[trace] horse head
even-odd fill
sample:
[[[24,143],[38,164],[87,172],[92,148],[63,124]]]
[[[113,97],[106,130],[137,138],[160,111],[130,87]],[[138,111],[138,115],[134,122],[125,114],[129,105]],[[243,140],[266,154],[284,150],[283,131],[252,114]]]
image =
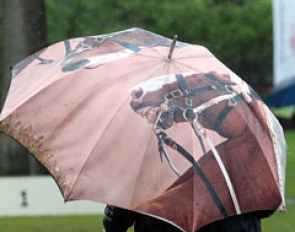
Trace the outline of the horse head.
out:
[[[152,124],[156,127],[160,127],[165,130],[171,127],[176,123],[180,123],[191,122],[196,119],[204,127],[215,131],[225,137],[231,137],[240,134],[245,128],[245,124],[238,121],[235,123],[229,122],[232,120],[239,120],[239,115],[235,108],[238,104],[234,97],[235,95],[234,89],[235,83],[231,82],[228,75],[218,74],[214,72],[208,73],[198,73],[174,74],[159,76],[145,81],[132,88],[130,105],[133,110],[147,120],[148,123]],[[225,100],[216,104],[211,99],[216,99],[221,96],[225,96]],[[224,113],[225,110],[229,112]]]

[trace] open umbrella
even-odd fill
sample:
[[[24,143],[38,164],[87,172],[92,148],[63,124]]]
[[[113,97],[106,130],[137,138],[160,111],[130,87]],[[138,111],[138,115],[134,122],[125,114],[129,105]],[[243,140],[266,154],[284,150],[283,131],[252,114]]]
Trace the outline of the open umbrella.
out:
[[[259,210],[271,210],[284,209],[285,142],[283,132],[278,122],[266,106],[252,89],[241,79],[202,46],[173,41],[157,34],[137,28],[134,28],[110,34],[72,39],[55,44],[29,57],[15,66],[12,71],[13,76],[9,92],[0,119],[0,129],[20,142],[48,169],[60,188],[65,200],[86,199],[114,205],[157,217],[167,221],[186,231],[194,231],[211,222],[234,215]]]

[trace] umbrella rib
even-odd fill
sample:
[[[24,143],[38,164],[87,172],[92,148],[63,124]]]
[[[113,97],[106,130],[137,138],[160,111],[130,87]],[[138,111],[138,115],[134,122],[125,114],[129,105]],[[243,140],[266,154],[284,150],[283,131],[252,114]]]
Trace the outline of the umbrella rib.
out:
[[[145,157],[145,154],[146,156],[148,146],[146,146],[145,149],[144,153],[144,157]],[[166,74],[169,74],[169,69],[168,71],[169,67],[168,69],[169,66],[165,66],[167,67],[166,72]],[[152,135],[152,130],[150,130],[150,136],[149,137],[153,136]],[[143,164],[143,160],[145,159],[143,158],[141,163],[141,167]],[[153,74],[149,75],[146,79],[147,79]],[[172,63],[168,63],[172,65],[173,64],[174,66],[174,63],[170,62]],[[179,70],[180,70],[177,66],[176,68]],[[134,197],[134,194],[133,195]]]
[[[191,56],[181,57],[177,57],[177,60],[190,59],[210,59],[213,57],[211,56],[207,56],[203,55],[205,56]]]
[[[62,120],[61,121],[56,127],[56,128],[61,128],[61,125],[65,124],[64,123],[64,122],[68,122],[69,120],[67,119],[71,118],[71,114],[72,115],[75,113],[76,109],[80,109],[80,106],[83,106],[89,97],[91,97],[92,93],[90,93],[86,96],[88,97],[83,98],[85,99],[79,103],[66,117]],[[47,138],[47,140],[50,140],[54,135],[55,137],[55,135],[58,130],[59,129],[54,130],[54,133],[50,134]]]
[[[156,51],[155,47],[150,47],[152,48],[148,48],[157,54],[161,56],[160,57],[166,58],[165,57],[165,55],[161,53],[157,50]]]
[[[30,96],[26,99],[16,106],[16,108],[19,108],[20,107],[32,98],[35,97],[35,96],[43,91],[43,89],[40,89],[39,91]],[[67,77],[69,75],[65,75],[65,76],[49,84],[46,88],[47,88],[52,85],[53,85]],[[139,55],[143,57],[152,58],[158,58],[155,56],[149,56],[144,54],[136,53],[132,55]],[[106,63],[101,66],[105,65],[109,65],[111,63]],[[82,70],[84,69],[80,69],[77,71]],[[146,61],[145,63],[147,63]]]
[[[176,64],[174,65],[178,64],[176,65],[181,65],[190,69],[195,70],[197,69],[189,65],[185,64],[184,63],[175,61],[174,63]]]
[[[150,47],[152,48],[147,48],[152,51],[158,55],[159,55],[159,56],[143,54],[139,51],[140,52],[132,52],[126,49],[126,50],[110,52],[105,51],[107,52],[104,52],[98,51],[94,54],[106,55],[104,54],[111,54],[122,53],[134,55],[138,55],[140,56],[154,58],[159,57],[164,59],[165,58],[164,54],[160,53],[157,49],[154,48],[156,47]],[[85,53],[86,52],[88,51],[82,51],[84,52],[76,53],[76,55]],[[74,54],[69,54],[72,55]]]
[[[171,62],[171,64],[173,64],[176,68],[177,70],[178,68],[179,72],[181,72],[181,68],[179,66],[181,65],[190,69],[191,70],[197,71],[195,70],[197,69],[192,67],[192,66],[184,64],[180,62],[174,61],[176,62]]]
[[[276,134],[273,127],[270,124],[270,122],[268,118],[267,117],[267,122],[269,130],[270,137],[273,144],[273,148],[274,150],[276,163],[278,175],[278,178],[280,187],[279,189],[281,194],[282,200],[282,204],[281,204],[284,208],[285,209],[284,189],[284,182],[283,177],[281,164],[280,159],[281,158],[279,154],[278,154],[280,149],[280,145],[275,141],[275,136]],[[285,161],[284,164],[282,165],[285,165]]]
[[[192,58],[212,58],[213,56],[209,51],[209,55],[208,52],[207,50],[207,54],[204,54],[200,56],[195,56],[197,55],[192,56],[188,56],[186,55],[182,57],[180,57],[178,56],[187,50],[185,49],[178,49],[180,50],[175,50],[175,56],[177,56],[177,59],[181,59]],[[193,48],[191,49],[195,48],[192,46],[188,46],[191,47]],[[187,48],[187,46],[183,47],[186,48]]]
[[[77,107],[75,107],[75,109],[78,108],[80,108],[78,107],[85,104],[85,102],[87,102],[88,97],[91,96],[91,93],[86,97],[85,98],[82,102],[81,101]],[[105,79],[105,81],[103,83],[113,83],[117,81],[117,79],[121,79],[119,77],[115,79],[110,82],[107,82],[107,79]],[[67,117],[59,123],[61,124],[59,125],[62,125],[65,120],[66,122],[69,117]],[[47,140],[53,136],[56,134],[52,134],[48,136],[47,139]],[[55,82],[50,85],[50,86],[55,84],[58,82]],[[64,80],[63,79],[63,78],[59,80],[58,81]],[[97,91],[100,89],[98,88],[95,90]],[[129,76],[126,74],[125,74],[125,75]],[[106,86],[104,85],[103,85],[104,87]],[[48,85],[47,87],[49,87]],[[30,100],[29,98],[28,100]],[[74,111],[73,109],[72,111]],[[59,127],[58,125],[57,127]]]
[[[72,185],[69,191],[68,190],[69,195],[71,191],[74,187],[77,182],[77,180],[79,176],[84,169],[87,163],[90,158],[94,153],[93,153],[98,144],[100,140],[103,135],[100,135],[95,146],[94,147],[91,151],[87,158],[85,159],[86,161],[81,168],[79,172],[76,176],[75,180],[74,180]],[[129,100],[129,97],[127,97],[123,102],[116,112],[119,112],[124,107],[124,103]],[[113,120],[118,114],[117,113],[113,115],[113,116],[108,123],[105,128],[106,129],[110,126]],[[124,74],[124,75],[132,77],[132,75],[127,75],[131,73],[129,71],[128,74]],[[155,71],[156,69],[157,65],[156,65],[153,67]],[[131,72],[136,72],[139,68],[136,69]],[[148,79],[151,75],[152,74],[148,75],[146,79]],[[66,200],[68,197],[69,196],[65,196]],[[157,64],[160,65],[160,63]],[[153,74],[154,72],[154,71],[152,72]],[[122,78],[117,78],[120,79]]]
[[[177,50],[176,49],[175,54],[180,55],[178,54],[183,54],[181,53],[188,51],[185,49],[189,48],[196,49],[194,48],[198,49],[200,48],[205,50],[207,52],[205,53],[210,53],[211,57],[212,56],[211,52],[205,47],[200,45],[199,46],[195,46],[191,44],[186,44],[185,46],[181,47],[182,49]]]
[[[259,123],[259,125],[263,125],[264,123],[262,119],[263,118],[258,117],[257,111],[256,113],[255,111],[255,107],[246,103],[249,107],[248,108],[254,116],[252,117],[255,117]],[[271,139],[272,144],[273,142],[270,129],[268,123],[266,128],[262,126],[261,127],[262,130],[267,130],[267,133],[269,137],[270,141]],[[275,156],[274,157],[275,161],[277,162],[276,152],[274,147],[273,145],[271,146]],[[265,149],[263,149],[265,145],[263,145],[259,142],[256,143],[258,144],[260,149],[263,151]],[[255,132],[253,129],[253,128],[248,127],[248,128],[254,136]],[[268,161],[266,157],[264,156],[262,156],[264,160],[268,163]],[[275,181],[276,181],[274,176],[272,175],[271,177],[275,183]],[[268,168],[272,174],[272,172],[272,171],[270,167],[268,165]],[[279,192],[281,193],[281,191],[279,188]],[[282,198],[282,201],[284,201],[284,198]],[[244,115],[240,116],[243,118]],[[280,171],[276,170],[277,173]],[[241,115],[239,111],[238,113]],[[257,141],[259,141],[258,139]]]
[[[142,168],[141,168],[143,166],[146,155],[148,148],[148,144],[150,143],[146,143],[146,144],[143,155],[140,166],[140,168],[137,169],[140,170],[137,172],[141,172],[139,171],[142,170]],[[150,142],[152,134],[152,130],[150,130],[149,135],[149,142]],[[132,199],[133,199],[135,192],[134,194],[134,190],[131,198]],[[138,174],[136,180],[138,180],[139,176]]]
[[[146,155],[148,146],[146,146],[144,150],[144,154],[143,157],[147,156]],[[153,72],[149,75],[148,75],[146,79],[150,78],[150,76],[154,76],[152,75],[156,72],[155,71]],[[151,138],[152,134],[152,130],[150,130],[149,138]],[[167,67],[166,72],[167,75],[169,72],[168,67],[170,66],[165,66]],[[143,164],[144,158],[143,158],[141,163],[141,167]],[[157,51],[157,50],[153,49],[155,51],[160,55],[163,55],[161,54],[158,52]],[[155,67],[154,65],[154,70],[156,70],[157,65]],[[159,63],[157,64],[159,65],[161,64]],[[133,195],[134,197],[134,194]]]
[[[90,158],[94,153],[95,149],[99,143],[102,136],[103,135],[100,135],[95,145],[85,160],[87,162],[84,162],[84,163],[80,170],[77,174],[69,191],[68,190],[68,195],[70,194],[72,190],[75,186],[77,182],[77,180],[84,169]],[[106,129],[110,126],[113,120],[117,115],[117,113],[113,115],[113,116],[110,120],[105,128]],[[121,105],[116,112],[122,111],[120,110],[124,107],[124,103],[129,100],[128,96]],[[68,197],[69,196],[65,196],[66,200]]]

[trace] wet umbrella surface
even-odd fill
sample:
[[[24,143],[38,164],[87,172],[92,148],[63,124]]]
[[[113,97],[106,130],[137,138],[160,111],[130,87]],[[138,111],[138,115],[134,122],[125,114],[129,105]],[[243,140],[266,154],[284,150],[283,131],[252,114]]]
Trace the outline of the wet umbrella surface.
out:
[[[48,169],[60,188],[65,200],[85,199],[110,204],[155,216],[171,223],[186,231],[194,231],[214,221],[238,214],[260,210],[284,210],[285,142],[281,126],[253,89],[202,46],[178,42],[139,28],[134,28],[104,35],[76,38],[55,44],[31,56],[14,66],[10,90],[0,117],[0,130],[13,137],[23,145]]]

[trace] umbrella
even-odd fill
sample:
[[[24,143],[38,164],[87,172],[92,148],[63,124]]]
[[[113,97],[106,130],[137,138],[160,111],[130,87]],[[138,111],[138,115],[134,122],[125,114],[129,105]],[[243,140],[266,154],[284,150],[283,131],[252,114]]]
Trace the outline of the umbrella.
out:
[[[222,63],[205,47],[176,41],[177,37],[172,40],[151,32],[138,28],[132,28],[127,30],[104,35],[76,38],[57,43],[29,57],[12,68],[13,76],[9,92],[0,116],[0,130],[20,142],[46,167],[57,183],[65,200],[85,199],[114,205],[133,210],[162,219],[186,231],[194,231],[214,221],[234,215],[260,210],[283,210],[285,206],[284,196],[285,142],[282,129],[277,120],[252,88]]]

